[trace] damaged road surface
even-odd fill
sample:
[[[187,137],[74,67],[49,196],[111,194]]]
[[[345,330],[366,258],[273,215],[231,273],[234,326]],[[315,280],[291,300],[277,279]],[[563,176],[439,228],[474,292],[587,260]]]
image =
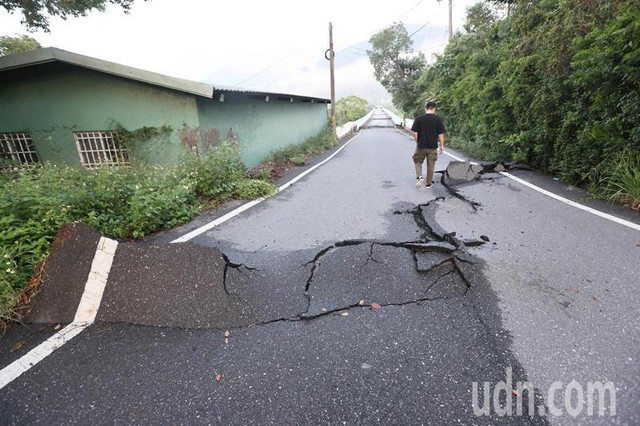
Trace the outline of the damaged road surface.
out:
[[[503,424],[590,423],[589,416],[548,416],[547,385],[555,378],[599,379],[593,363],[559,341],[559,327],[570,327],[579,334],[582,326],[568,324],[576,314],[560,302],[575,304],[577,293],[556,289],[548,282],[537,288],[534,281],[549,264],[533,243],[521,249],[536,252],[534,257],[512,255],[524,241],[505,235],[528,228],[517,221],[528,215],[514,210],[508,221],[501,221],[497,200],[505,199],[514,205],[521,194],[509,187],[493,169],[469,170],[467,165],[457,166],[430,190],[414,187],[411,139],[389,125],[364,130],[336,157],[288,189],[186,243],[170,243],[194,227],[190,225],[158,235],[143,242],[119,242],[95,323],[0,391],[0,423],[5,424],[45,423],[208,424]],[[69,227],[46,268],[45,284],[29,315],[30,323],[9,333],[0,352],[2,367],[35,345],[24,330],[69,323],[73,319],[99,235],[81,224]],[[635,409],[618,394],[622,422],[634,422]],[[581,368],[570,368],[563,360],[563,353],[581,359]],[[531,381],[534,392],[518,392],[516,384]],[[449,158],[440,156],[436,170],[446,170]],[[633,343],[624,355],[633,358],[635,347]],[[504,271],[506,263],[523,268]],[[527,353],[525,341],[537,342]],[[555,347],[544,346],[545,339],[555,341]],[[545,377],[543,371],[553,371],[557,376]],[[16,339],[26,342],[17,350]],[[622,389],[630,382],[619,380]]]

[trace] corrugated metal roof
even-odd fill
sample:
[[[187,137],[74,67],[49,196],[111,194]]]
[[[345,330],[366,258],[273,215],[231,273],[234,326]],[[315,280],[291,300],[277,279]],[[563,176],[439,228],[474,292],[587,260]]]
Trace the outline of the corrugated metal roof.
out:
[[[227,86],[206,84],[173,77],[91,57],[70,52],[56,48],[50,47],[17,54],[0,57],[0,73],[4,71],[32,66],[57,61],[133,80],[213,99],[216,93],[234,92],[257,96],[284,97],[313,101],[324,103],[330,103],[329,99],[282,93],[266,92]]]

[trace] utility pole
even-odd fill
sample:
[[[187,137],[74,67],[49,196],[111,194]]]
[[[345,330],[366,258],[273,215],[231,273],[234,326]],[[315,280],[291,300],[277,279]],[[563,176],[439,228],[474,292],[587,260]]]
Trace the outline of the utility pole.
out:
[[[452,1],[454,0],[448,0],[449,17],[448,28],[448,33],[449,41],[451,41],[453,35],[452,22]]]
[[[336,134],[336,114],[335,107],[336,109],[335,88],[334,62],[335,55],[333,45],[332,24],[330,21],[329,26],[329,49],[325,53],[325,58],[330,61],[330,78],[331,100],[331,124],[334,135]]]

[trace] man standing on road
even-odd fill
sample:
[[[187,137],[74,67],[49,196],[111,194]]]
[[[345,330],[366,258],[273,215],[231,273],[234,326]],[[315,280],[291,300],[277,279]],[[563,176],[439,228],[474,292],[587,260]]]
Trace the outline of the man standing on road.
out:
[[[444,134],[445,130],[442,118],[436,114],[436,103],[432,101],[428,101],[425,105],[426,113],[416,118],[414,121],[411,129],[417,145],[413,158],[416,174],[416,187],[420,188],[423,182],[422,173],[422,163],[427,159],[426,188],[431,188],[433,185],[433,177],[435,165],[438,155],[437,149],[439,140],[441,155],[444,151]]]

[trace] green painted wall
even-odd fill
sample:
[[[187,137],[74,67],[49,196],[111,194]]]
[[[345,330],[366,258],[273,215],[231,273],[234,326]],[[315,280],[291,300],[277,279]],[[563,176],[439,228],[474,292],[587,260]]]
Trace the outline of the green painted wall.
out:
[[[116,121],[130,131],[146,126],[157,127],[167,125],[174,130],[154,140],[135,143],[131,150],[132,163],[143,160],[153,164],[173,164],[182,151],[180,138],[185,125],[196,128],[199,124],[195,96],[59,63],[19,70],[20,72],[4,73],[0,79],[0,132],[30,132],[35,145],[42,160],[73,165],[81,165],[72,134],[73,131],[110,130]]]
[[[151,140],[136,142],[130,149],[131,163],[174,164],[185,150],[196,147],[202,153],[207,147],[225,139],[231,131],[240,143],[243,161],[248,168],[256,166],[278,148],[302,142],[320,132],[327,124],[327,104],[270,97],[269,103],[262,97],[255,99],[245,93],[227,92],[223,102],[159,87],[57,62],[3,72],[0,77],[0,132],[29,132],[42,161],[81,166],[72,132],[110,130],[118,123],[131,131],[147,126],[152,127],[169,126],[173,131]]]
[[[230,130],[235,134],[242,150],[242,159],[246,166],[250,168],[255,166],[267,158],[272,151],[288,145],[300,143],[318,134],[327,124],[328,113],[326,104],[305,102],[273,99],[270,95],[270,101],[266,102],[263,97],[259,99],[253,99],[244,94],[227,92],[223,103],[217,100],[201,98],[197,99],[200,126],[204,129],[219,129],[220,139],[224,140]]]

